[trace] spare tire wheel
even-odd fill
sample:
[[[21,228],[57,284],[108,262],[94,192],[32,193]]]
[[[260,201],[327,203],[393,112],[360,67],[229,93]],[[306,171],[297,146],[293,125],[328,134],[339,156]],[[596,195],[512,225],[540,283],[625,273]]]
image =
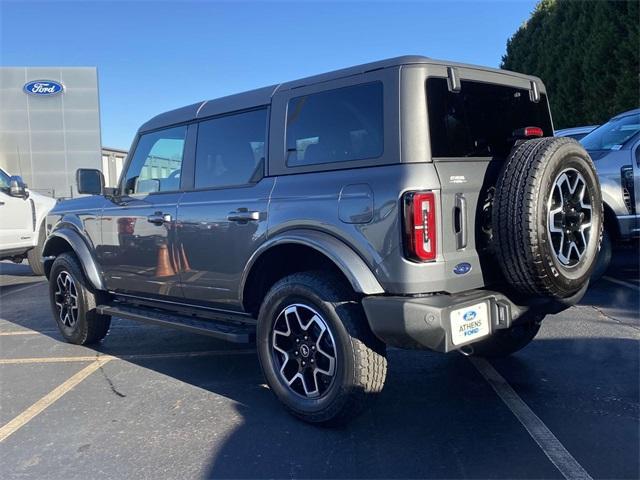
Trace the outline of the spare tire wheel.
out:
[[[530,295],[564,298],[571,296],[584,287],[596,263],[602,234],[603,216],[601,193],[593,162],[584,148],[572,138],[551,138],[527,140],[514,147],[498,178],[492,213],[492,219],[495,250],[503,273],[508,283],[519,292]]]

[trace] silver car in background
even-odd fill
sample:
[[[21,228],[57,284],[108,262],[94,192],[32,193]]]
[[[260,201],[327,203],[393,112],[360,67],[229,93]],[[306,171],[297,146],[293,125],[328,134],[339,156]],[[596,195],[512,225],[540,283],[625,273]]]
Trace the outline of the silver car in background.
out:
[[[598,128],[598,125],[591,125],[589,126],[583,126],[567,128],[555,131],[553,136],[560,137],[569,137],[579,141],[584,137],[590,133],[595,129]]]
[[[579,140],[593,159],[601,185],[605,216],[603,239],[598,264],[592,276],[593,280],[603,275],[607,269],[611,259],[613,243],[640,238],[640,201],[638,192],[640,192],[640,108],[617,115]],[[555,132],[555,136],[569,136],[576,138],[573,134],[577,134],[579,129],[588,129],[593,127],[576,127]]]

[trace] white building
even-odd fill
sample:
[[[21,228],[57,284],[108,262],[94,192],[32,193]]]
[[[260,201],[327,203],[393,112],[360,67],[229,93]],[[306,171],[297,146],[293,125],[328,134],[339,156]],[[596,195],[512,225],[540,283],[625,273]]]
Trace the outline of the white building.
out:
[[[102,169],[105,179],[105,185],[109,187],[116,187],[122,171],[128,151],[124,150],[106,147],[102,147]]]

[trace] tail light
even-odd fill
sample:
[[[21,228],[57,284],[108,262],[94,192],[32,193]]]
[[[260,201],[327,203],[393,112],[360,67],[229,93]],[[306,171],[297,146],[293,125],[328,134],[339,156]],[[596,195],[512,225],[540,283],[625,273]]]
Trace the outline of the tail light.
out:
[[[528,126],[520,129],[515,130],[513,133],[513,138],[524,138],[541,137],[545,136],[543,130],[539,127],[532,126]]]
[[[404,195],[404,216],[405,246],[407,257],[412,260],[422,262],[435,260],[436,256],[436,209],[435,196],[433,192],[410,192]]]

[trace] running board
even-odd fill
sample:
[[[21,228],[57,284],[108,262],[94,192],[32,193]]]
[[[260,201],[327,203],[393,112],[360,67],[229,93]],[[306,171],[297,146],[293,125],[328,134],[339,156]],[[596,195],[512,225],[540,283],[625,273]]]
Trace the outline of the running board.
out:
[[[156,309],[117,304],[119,305],[100,305],[96,307],[96,311],[101,314],[132,320],[144,323],[183,330],[216,338],[235,343],[251,343],[255,341],[255,326],[229,323],[215,320],[202,320],[191,316],[175,314]]]

